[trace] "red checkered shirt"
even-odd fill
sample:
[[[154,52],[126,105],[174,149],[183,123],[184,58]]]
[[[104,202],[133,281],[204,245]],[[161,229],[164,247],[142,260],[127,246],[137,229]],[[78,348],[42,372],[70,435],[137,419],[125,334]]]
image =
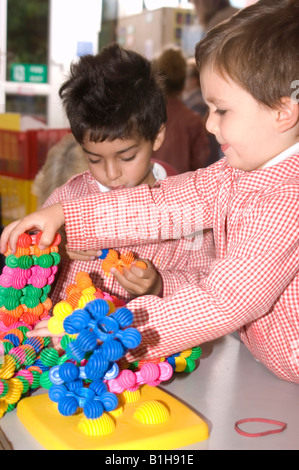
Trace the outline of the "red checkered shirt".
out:
[[[72,249],[84,249],[114,246],[116,242],[123,245],[157,242],[164,236],[170,236],[181,228],[181,236],[197,231],[198,226],[213,227],[216,250],[216,259],[208,275],[197,283],[183,285],[173,294],[164,298],[145,296],[134,299],[128,305],[134,315],[134,324],[142,333],[142,344],[128,355],[131,361],[144,355],[149,359],[178,352],[238,330],[243,341],[255,357],[281,378],[299,383],[299,275],[299,231],[298,214],[299,192],[299,155],[294,155],[281,162],[268,168],[247,172],[230,167],[224,159],[205,169],[164,180],[158,189],[142,186],[129,190],[125,193],[96,195],[63,204],[68,242]],[[189,218],[189,227],[184,217],[184,210]]]
[[[181,239],[165,241],[161,243],[150,243],[139,245],[132,244],[123,248],[116,240],[113,246],[120,253],[129,250],[134,253],[135,257],[150,260],[162,276],[163,284],[163,295],[168,295],[176,291],[180,285],[188,283],[197,283],[208,271],[214,256],[214,248],[212,230],[200,232],[198,238],[186,240]],[[63,258],[61,265],[61,270],[52,294],[51,299],[54,305],[61,300],[66,298],[65,290],[68,285],[74,283],[76,273],[83,271],[88,272],[95,286],[127,302],[135,297],[130,294],[117,282],[113,276],[109,276],[102,270],[100,258],[93,261],[77,261]],[[45,203],[44,208],[49,205],[95,194],[99,194],[100,190],[98,184],[89,171],[87,171],[71,178],[66,184],[55,190]],[[198,247],[193,245],[195,239],[198,243]]]

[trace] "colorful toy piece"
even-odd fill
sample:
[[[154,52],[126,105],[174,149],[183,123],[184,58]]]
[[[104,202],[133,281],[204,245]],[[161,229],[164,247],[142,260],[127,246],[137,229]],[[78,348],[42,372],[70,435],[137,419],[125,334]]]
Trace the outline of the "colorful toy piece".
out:
[[[163,381],[169,380],[174,372],[183,370],[181,362],[185,361],[189,373],[194,367],[187,363],[187,359],[193,361],[200,356],[200,348],[198,348],[152,362],[141,361],[130,365],[129,369],[121,369],[122,360],[127,351],[140,345],[141,337],[139,331],[132,327],[133,317],[132,312],[116,298],[94,287],[87,273],[77,273],[75,284],[68,286],[65,300],[54,305],[51,327],[59,328],[54,331],[63,334],[60,345],[65,352],[61,357],[54,348],[45,348],[40,351],[38,358],[32,357],[33,365],[21,373],[36,373],[38,377],[37,383],[48,390],[48,395],[39,395],[21,400],[18,406],[18,416],[31,433],[49,449],[130,448],[130,441],[135,449],[153,448],[153,441],[157,442],[157,432],[162,434],[158,441],[163,443],[163,448],[172,448],[181,444],[182,431],[186,444],[208,438],[208,432],[206,424],[185,407],[155,387]],[[8,359],[2,374],[12,374],[12,363],[16,356],[21,363],[24,357],[23,353],[16,354],[13,346],[12,359]],[[9,387],[4,378],[0,382],[0,413],[4,395],[10,401]],[[9,331],[9,337],[3,341],[18,341],[16,331]],[[102,436],[111,437],[112,442],[108,444],[93,440]],[[58,414],[56,415],[51,402],[56,403]],[[14,394],[16,400],[21,399],[18,390]],[[123,416],[125,423],[120,424]],[[171,443],[167,438],[171,434]],[[123,434],[124,424],[127,429]]]
[[[87,419],[83,413],[78,413],[67,417],[55,411],[48,394],[40,394],[21,400],[18,405],[17,415],[22,423],[38,442],[49,450],[134,450],[157,450],[178,449],[198,442],[207,440],[209,436],[209,430],[208,426],[199,415],[174,397],[158,387],[143,385],[137,402],[131,403],[123,403],[120,395],[121,405],[116,409],[109,412],[104,412],[101,417],[94,419]]]
[[[42,232],[32,235],[25,233],[19,236],[18,240],[16,253],[12,254],[9,247],[5,254],[5,265],[0,276],[0,338],[2,332],[11,327],[14,322],[20,321],[27,325],[34,325],[40,320],[48,316],[49,311],[52,307],[52,303],[48,296],[58,268],[57,267],[60,261],[60,256],[58,252],[58,246],[61,240],[60,235],[57,234],[51,246],[44,250],[40,250],[38,245]]]
[[[42,232],[32,235],[25,233],[19,236],[14,256],[8,248],[5,254],[5,265],[0,276],[0,337],[4,350],[4,360],[0,367],[0,416],[14,408],[20,399],[24,397],[30,389],[34,389],[40,386],[40,377],[45,368],[40,362],[38,357],[41,351],[48,346],[51,338],[42,338],[28,339],[25,334],[40,320],[47,317],[53,303],[48,296],[57,270],[57,266],[60,261],[60,256],[58,252],[58,246],[60,242],[60,235],[56,234],[53,245],[45,250],[40,250],[38,246]]]
[[[124,252],[119,255],[116,250],[110,249],[102,250],[102,255],[98,258],[103,260],[102,263],[102,268],[107,276],[109,275],[112,267],[116,268],[118,271],[123,272],[123,267],[130,268],[133,264],[143,269],[147,269],[146,263],[140,260],[135,260],[134,254],[130,251]]]
[[[40,385],[40,378],[45,367],[41,369],[38,357],[43,348],[46,348],[50,341],[50,338],[40,338],[30,339],[26,338],[26,333],[30,328],[20,324],[6,333],[2,341],[4,349],[4,362],[0,367],[0,419],[5,413],[14,409],[19,400],[27,395],[28,391],[38,388]]]
[[[115,393],[122,393],[126,390],[131,392],[138,390],[139,386],[146,384],[151,386],[155,386],[159,385],[162,381],[166,381],[170,379],[173,374],[173,370],[170,364],[166,362],[161,362],[157,364],[148,362],[141,367],[138,371],[134,372],[128,369],[121,370],[116,379],[107,380],[108,389]]]
[[[58,359],[60,363],[51,368],[47,375],[49,380],[49,396],[51,400],[57,403],[59,412],[65,416],[69,416],[77,412],[77,408],[82,408],[86,417],[93,419],[99,418],[106,411],[110,411],[117,407],[118,403],[117,395],[109,391],[105,381],[116,377],[119,373],[119,368],[116,362],[130,349],[139,346],[141,339],[141,334],[134,328],[130,327],[133,320],[133,315],[127,308],[121,307],[112,312],[108,301],[103,299],[96,299],[89,302],[82,308],[76,309],[64,318],[63,327],[67,335],[76,335],[70,341],[66,341],[65,348],[65,355]]]

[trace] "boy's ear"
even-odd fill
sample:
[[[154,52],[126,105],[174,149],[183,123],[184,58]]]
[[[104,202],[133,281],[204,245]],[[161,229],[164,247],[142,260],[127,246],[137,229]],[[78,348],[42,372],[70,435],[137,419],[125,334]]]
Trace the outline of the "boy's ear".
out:
[[[276,128],[278,132],[282,133],[294,127],[299,121],[299,103],[295,101],[290,97],[283,97],[280,102],[279,107],[275,111],[275,116],[276,120],[275,122]]]
[[[166,128],[165,124],[162,124],[154,142],[153,148],[153,152],[154,151],[158,150],[161,146],[164,140],[165,136]]]

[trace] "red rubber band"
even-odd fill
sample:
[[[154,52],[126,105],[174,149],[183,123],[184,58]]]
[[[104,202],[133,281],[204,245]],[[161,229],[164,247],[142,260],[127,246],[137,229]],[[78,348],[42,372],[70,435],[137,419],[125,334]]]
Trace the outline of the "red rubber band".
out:
[[[258,437],[265,436],[271,434],[283,432],[287,427],[287,423],[275,420],[263,418],[248,418],[246,419],[242,419],[236,422],[234,427],[237,432],[242,435],[248,437]],[[280,427],[278,428],[262,432],[252,433],[244,431],[238,426],[244,423],[248,423],[249,422],[254,422],[272,424]]]

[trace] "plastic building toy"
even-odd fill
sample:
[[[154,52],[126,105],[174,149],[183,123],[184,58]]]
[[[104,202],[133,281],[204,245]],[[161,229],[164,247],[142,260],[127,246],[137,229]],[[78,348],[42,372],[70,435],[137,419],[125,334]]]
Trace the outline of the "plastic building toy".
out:
[[[39,379],[45,367],[42,368],[37,355],[49,344],[51,338],[40,338],[30,339],[26,338],[26,332],[31,329],[40,320],[47,317],[52,305],[51,301],[48,297],[60,259],[58,248],[61,238],[57,233],[52,246],[43,251],[39,249],[38,245],[42,232],[32,235],[25,233],[19,237],[15,256],[8,249],[5,254],[5,265],[0,276],[0,336],[4,349],[4,363],[0,365],[0,418],[6,412],[14,408],[19,400],[25,396],[27,392],[40,386]]]
[[[152,387],[145,384],[140,387],[140,391],[130,393],[139,396],[133,401],[127,401],[128,392],[118,395],[120,403],[115,410],[103,413],[101,417],[94,419],[87,419],[83,413],[78,413],[71,416],[64,416],[54,409],[55,404],[50,400],[48,394],[38,395],[23,399],[18,403],[17,415],[22,423],[33,436],[38,441],[48,450],[155,450],[178,449],[198,442],[207,440],[209,436],[209,429],[207,423],[195,412],[174,397],[158,387]]]
[[[102,255],[98,258],[103,260],[102,263],[102,268],[108,276],[112,267],[113,267],[122,273],[124,267],[130,268],[133,264],[145,270],[147,267],[146,263],[140,260],[135,260],[134,254],[130,251],[124,252],[119,255],[116,250],[110,249],[102,249]]]
[[[40,352],[50,343],[50,338],[36,338],[32,339],[26,338],[26,333],[30,328],[23,325],[19,325],[6,333],[3,338],[2,343],[4,347],[4,364],[0,366],[0,419],[5,413],[14,409],[19,400],[27,395],[27,392],[37,389],[40,385],[40,378],[46,367],[42,367],[38,359]]]
[[[110,392],[105,382],[119,376],[119,368],[116,361],[122,358],[128,350],[136,347],[140,344],[141,338],[139,331],[130,326],[133,320],[133,316],[129,309],[121,307],[112,312],[107,300],[101,299],[96,299],[86,303],[83,309],[78,308],[64,318],[63,327],[66,333],[70,335],[76,335],[76,338],[66,342],[64,358],[60,358],[60,362],[64,360],[64,363],[51,368],[48,375],[50,381],[49,396],[51,400],[57,402],[59,412],[66,416],[76,413],[78,408],[82,408],[86,417],[93,419],[100,417],[104,411],[110,411],[118,406],[118,400],[115,394]]]
[[[88,274],[84,272],[77,273],[74,284],[66,288],[66,299],[54,305],[52,318],[48,314],[53,305],[48,297],[60,259],[57,246],[61,240],[58,234],[51,248],[41,251],[38,247],[40,233],[36,235],[23,234],[19,239],[16,255],[6,252],[6,264],[0,276],[0,335],[4,348],[4,364],[0,365],[0,418],[18,404],[18,415],[34,436],[48,408],[44,396],[26,397],[30,391],[40,387],[48,390],[48,400],[57,404],[58,415],[53,420],[54,427],[51,432],[58,433],[55,448],[81,448],[72,442],[66,445],[65,441],[74,437],[69,431],[69,419],[74,419],[77,424],[77,434],[84,443],[82,448],[91,448],[88,439],[84,441],[84,436],[104,436],[112,434],[116,437],[119,427],[115,423],[115,419],[132,412],[127,410],[125,405],[143,401],[134,411],[131,419],[144,425],[166,425],[161,441],[169,434],[179,437],[182,419],[177,420],[183,414],[188,417],[184,430],[188,444],[196,429],[196,440],[206,439],[208,435],[207,426],[187,408],[170,397],[170,404],[166,406],[162,391],[155,389],[161,382],[169,380],[175,372],[192,372],[201,353],[200,347],[151,362],[141,361],[130,365],[128,369],[122,369],[122,359],[129,349],[135,349],[141,342],[141,333],[132,327],[133,315],[121,300],[96,288]],[[112,265],[121,270],[125,266],[129,268],[133,262],[146,270],[146,264],[135,260],[131,251],[120,255],[114,250],[103,250],[103,269],[108,275]],[[50,338],[26,338],[26,332],[43,318],[49,318],[48,326],[51,333],[62,336],[60,344],[65,354],[59,355],[55,348],[49,347]],[[154,429],[151,433],[141,433],[140,448],[147,448],[156,434]],[[130,448],[130,443],[117,437],[121,441],[118,448]],[[125,417],[129,437],[132,430]],[[35,405],[42,402],[42,409]],[[46,429],[46,439],[48,447],[48,433]],[[133,429],[133,441],[137,438]],[[34,402],[34,411],[30,405]],[[56,426],[57,420],[62,423]]]
[[[49,311],[52,307],[52,303],[48,296],[57,271],[60,260],[60,256],[58,252],[58,246],[61,240],[60,235],[57,233],[52,246],[43,251],[39,249],[38,245],[42,232],[35,235],[30,235],[27,233],[20,235],[17,245],[17,252],[13,255],[8,248],[5,254],[5,265],[0,276],[0,334],[8,328],[11,328],[15,322],[20,321],[27,325],[34,325],[40,320],[48,316]]]

